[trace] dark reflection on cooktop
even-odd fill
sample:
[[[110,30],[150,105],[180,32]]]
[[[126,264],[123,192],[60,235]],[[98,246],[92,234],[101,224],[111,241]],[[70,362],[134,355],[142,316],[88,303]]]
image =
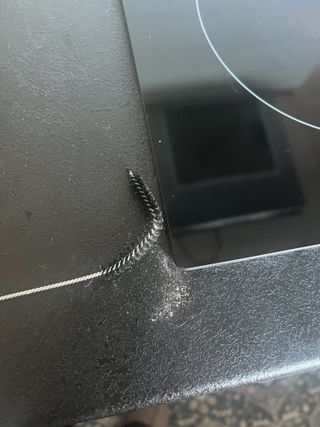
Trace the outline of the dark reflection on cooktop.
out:
[[[264,5],[253,0],[123,0],[130,36],[148,121],[166,216],[170,232],[175,259],[179,266],[192,267],[259,255],[320,243],[320,198],[318,194],[320,179],[320,57],[315,47],[320,40],[320,7],[317,1],[287,0],[279,4],[273,0]]]
[[[270,137],[260,116],[256,103],[246,99],[228,104],[183,106],[161,112],[154,111],[152,123],[163,114],[167,125],[167,140],[171,142],[161,149],[167,156],[166,162],[159,162],[160,168],[166,169],[169,162],[173,163],[173,173],[165,190],[174,191],[175,197],[168,201],[167,208],[174,235],[193,228],[250,221],[257,218],[297,212],[302,209],[303,199],[289,154],[283,145],[280,130],[276,138]]]

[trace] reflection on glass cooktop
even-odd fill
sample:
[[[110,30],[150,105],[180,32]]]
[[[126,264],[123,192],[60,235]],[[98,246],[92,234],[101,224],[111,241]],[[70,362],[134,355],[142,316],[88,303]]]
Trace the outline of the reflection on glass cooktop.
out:
[[[123,0],[124,8],[147,117],[166,215],[177,265],[184,267],[193,267],[255,256],[312,245],[320,243],[320,6],[319,0],[270,0],[264,3],[252,0]]]

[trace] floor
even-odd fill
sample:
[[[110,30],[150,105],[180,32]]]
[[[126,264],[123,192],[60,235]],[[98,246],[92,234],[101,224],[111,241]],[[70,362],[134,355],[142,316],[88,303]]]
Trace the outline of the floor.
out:
[[[251,427],[320,427],[320,371],[315,371],[263,384],[245,386],[234,390],[224,391],[171,405],[165,405],[129,414],[125,416],[118,416],[86,423],[78,424],[77,427],[121,427],[131,421],[140,421],[152,427]]]

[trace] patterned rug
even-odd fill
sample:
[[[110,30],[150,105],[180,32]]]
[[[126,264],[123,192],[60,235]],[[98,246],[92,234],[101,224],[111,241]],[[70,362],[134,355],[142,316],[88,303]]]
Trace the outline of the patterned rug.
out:
[[[241,387],[237,389],[224,391],[171,405],[167,405],[130,414],[129,416],[121,416],[79,424],[76,427],[123,427],[126,422],[136,420],[142,421],[152,427],[259,427],[320,427],[320,371],[315,371],[267,383]]]

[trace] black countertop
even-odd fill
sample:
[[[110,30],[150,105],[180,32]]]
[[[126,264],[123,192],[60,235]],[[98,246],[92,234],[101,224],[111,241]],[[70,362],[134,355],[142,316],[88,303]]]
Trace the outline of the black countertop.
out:
[[[319,248],[308,249],[187,272],[177,269],[171,259],[166,238],[164,234],[160,244],[133,269],[113,279],[98,279],[90,284],[80,285],[1,303],[0,418],[2,426],[56,426],[216,390],[222,388],[283,375],[319,366],[320,276]],[[115,0],[29,2],[2,0],[0,7],[0,127],[1,152],[0,259],[1,294],[26,289],[92,272],[109,261],[140,232],[145,219],[128,185],[125,168],[129,166],[139,171],[157,195],[157,184],[151,157],[146,126],[121,5]]]

